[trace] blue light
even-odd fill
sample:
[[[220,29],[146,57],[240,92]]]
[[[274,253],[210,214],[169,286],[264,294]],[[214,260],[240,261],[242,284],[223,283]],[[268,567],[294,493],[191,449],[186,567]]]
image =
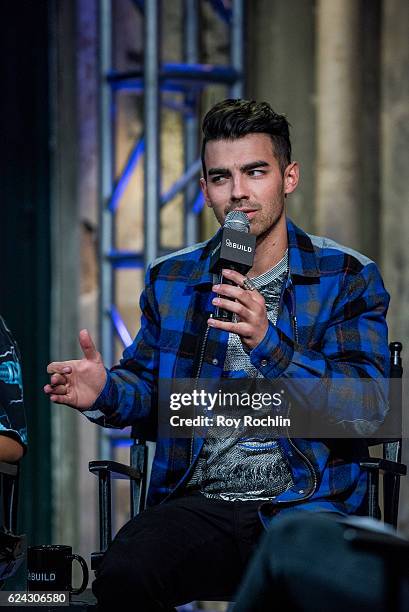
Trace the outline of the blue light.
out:
[[[115,185],[109,201],[108,207],[111,212],[116,212],[118,208],[120,201],[127,186],[141,155],[144,153],[145,145],[144,137],[141,137],[134,146],[130,153],[120,176]]]
[[[166,193],[161,195],[161,206],[163,206],[173,199],[176,195],[182,191],[191,180],[198,174],[201,169],[201,159],[199,158],[189,166],[189,168],[185,172],[171,187]]]
[[[193,205],[192,209],[195,214],[199,214],[202,210],[204,206],[205,201],[204,198],[202,191],[199,191],[199,192],[193,204]]]
[[[232,85],[242,78],[241,73],[233,67],[226,65],[171,63],[165,63],[160,66],[159,75],[160,90],[165,91],[186,92],[199,91],[208,84],[217,84]],[[114,90],[123,89],[129,91],[142,91],[144,86],[143,70],[139,69],[130,71],[120,72],[112,70],[106,76],[108,82]]]
[[[131,439],[113,438],[112,436],[110,439],[111,445],[115,448],[126,447],[130,447],[133,443]]]
[[[124,347],[128,347],[133,342],[132,338],[129,333],[124,322],[115,306],[111,306],[110,316],[116,331],[124,346]]]
[[[144,269],[144,257],[143,253],[134,251],[118,250],[111,249],[107,256],[111,263],[113,268],[117,269],[121,268],[126,269]]]
[[[223,21],[227,23],[231,22],[232,17],[231,1],[222,0],[209,0],[209,2],[215,11]]]

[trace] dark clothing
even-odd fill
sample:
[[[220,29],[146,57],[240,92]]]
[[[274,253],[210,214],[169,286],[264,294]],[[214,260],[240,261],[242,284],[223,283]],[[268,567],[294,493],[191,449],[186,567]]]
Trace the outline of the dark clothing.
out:
[[[26,449],[27,441],[27,435],[26,424],[23,400],[23,390],[21,369],[19,351],[15,341],[3,318],[0,315],[0,435],[5,435],[13,438],[22,444],[23,448]]]
[[[256,554],[253,558],[239,591],[235,596],[234,612],[264,612],[276,610],[299,612],[409,612],[409,542],[406,550],[402,550],[402,542],[397,547],[398,537],[388,534],[374,535],[375,543],[364,545],[351,540],[351,531],[356,532],[356,528],[341,519],[305,514],[276,520],[264,537]],[[378,536],[379,545],[375,542]]]
[[[260,501],[234,502],[207,498],[200,494],[191,494],[148,509],[122,527],[103,560],[92,588],[103,611],[128,610],[144,612],[172,610],[173,606],[199,599],[230,599],[236,590],[245,568],[263,530],[257,511]]]

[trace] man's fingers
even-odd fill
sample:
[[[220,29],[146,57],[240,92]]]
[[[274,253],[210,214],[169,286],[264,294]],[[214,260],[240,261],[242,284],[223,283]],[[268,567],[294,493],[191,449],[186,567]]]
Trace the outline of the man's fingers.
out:
[[[50,382],[51,386],[59,385],[68,383],[67,382],[67,378],[65,375],[57,373],[54,373],[51,377]]]
[[[214,292],[231,296],[246,302],[250,304],[252,300],[262,304],[264,303],[264,299],[261,293],[256,289],[250,290],[243,287],[243,283],[247,277],[233,270],[223,270],[223,274],[230,280],[235,282],[237,286],[222,284],[215,286],[212,288]],[[229,287],[235,289],[236,293],[233,294],[229,292]]]
[[[66,396],[62,396],[53,394],[53,395],[50,396],[50,400],[55,403],[62,404],[66,404],[68,403],[68,399]]]
[[[214,298],[212,301],[213,304],[223,309],[234,313],[240,316],[241,319],[247,320],[251,315],[251,311],[246,307],[242,303],[226,299],[220,298]]]
[[[218,319],[208,318],[207,324],[212,327],[228,332],[237,334],[243,337],[247,337],[251,332],[252,328],[249,324],[242,322],[235,323],[231,322],[216,320]]]
[[[227,332],[234,333],[238,333],[237,328],[237,323],[227,322],[216,320],[218,319],[209,318],[207,322],[207,323],[209,327],[213,327]]]
[[[262,304],[264,303],[264,299],[262,295],[256,290],[251,291],[242,288],[238,286],[224,284],[213,285],[212,290],[219,295],[225,295],[231,297],[240,301],[250,306],[255,303],[254,302]]]
[[[44,387],[44,391],[48,394],[57,395],[66,395],[67,393],[67,389],[66,385],[59,385],[55,386],[47,385]]]
[[[95,361],[99,361],[99,354],[95,347],[94,343],[87,329],[85,329],[80,331],[79,336],[79,342],[84,355],[87,360]]]
[[[227,285],[220,285],[217,297],[213,298],[212,303],[224,309],[235,313],[241,317],[249,321],[253,319],[257,322],[262,317],[266,315],[265,304],[263,296],[255,291],[251,292]],[[233,298],[231,299],[223,299],[224,296]]]
[[[54,374],[58,373],[65,374],[70,373],[72,372],[72,368],[68,364],[68,362],[53,362],[47,365],[47,373],[50,374]]]
[[[238,272],[233,270],[227,269],[223,269],[222,274],[227,278],[231,280],[241,287],[246,277]]]
[[[212,288],[213,291],[219,295],[230,297],[238,300],[246,305],[251,303],[252,299],[251,292],[245,290],[239,287],[225,284],[218,285],[214,285]]]

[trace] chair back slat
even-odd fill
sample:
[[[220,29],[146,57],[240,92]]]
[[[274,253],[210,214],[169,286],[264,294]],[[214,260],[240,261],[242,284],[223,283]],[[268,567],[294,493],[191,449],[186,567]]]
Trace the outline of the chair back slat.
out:
[[[401,354],[403,345],[399,342],[392,342],[389,344],[390,354],[390,383],[389,400],[390,412],[394,419],[398,418],[400,423],[402,422],[402,381],[403,371]],[[400,476],[396,474],[386,473],[384,477],[383,489],[384,521],[387,523],[397,527],[399,502]],[[393,440],[388,440],[383,443],[383,458],[399,463],[401,461],[402,445],[402,438],[400,437]]]

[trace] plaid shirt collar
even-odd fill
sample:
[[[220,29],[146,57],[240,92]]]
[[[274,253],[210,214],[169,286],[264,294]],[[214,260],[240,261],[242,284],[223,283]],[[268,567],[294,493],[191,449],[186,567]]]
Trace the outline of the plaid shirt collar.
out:
[[[289,257],[289,268],[292,277],[300,276],[316,278],[320,276],[314,249],[313,245],[309,236],[304,231],[299,228],[287,217],[287,226]],[[213,275],[209,271],[209,263],[210,255],[217,242],[221,228],[216,235],[208,241],[204,248],[200,259],[190,277],[187,284],[190,286],[196,286],[206,284],[213,284]]]

